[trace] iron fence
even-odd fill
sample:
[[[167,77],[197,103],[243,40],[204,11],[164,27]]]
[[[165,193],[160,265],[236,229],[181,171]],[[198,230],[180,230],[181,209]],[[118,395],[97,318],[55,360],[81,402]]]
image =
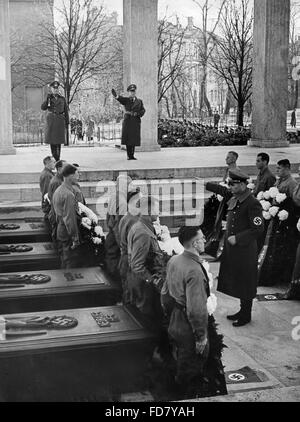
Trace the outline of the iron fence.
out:
[[[72,133],[71,132],[69,127],[69,145],[74,146],[78,145],[87,146],[110,144],[118,143],[121,138],[121,123],[116,123],[113,122],[109,123],[102,123],[95,125],[95,129],[89,138],[83,129],[82,137]],[[44,135],[44,122],[25,122],[27,123],[20,124],[14,123],[13,128],[13,144],[16,146],[36,146],[43,145],[45,140]]]

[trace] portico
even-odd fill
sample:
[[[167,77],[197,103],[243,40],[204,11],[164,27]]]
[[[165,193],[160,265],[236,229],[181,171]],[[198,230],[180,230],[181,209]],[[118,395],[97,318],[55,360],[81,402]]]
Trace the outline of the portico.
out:
[[[289,34],[290,0],[255,0],[253,94],[253,106],[252,137],[250,145],[265,148],[283,147],[288,145],[285,135],[286,131],[286,119],[288,84],[288,56]],[[157,140],[157,8],[158,0],[123,0],[124,20],[124,86],[134,82],[138,87],[138,94],[143,100],[147,111],[142,124],[142,151],[155,151],[160,149]],[[0,154],[15,154],[12,137],[11,86],[10,63],[9,26],[9,0],[1,0],[0,5],[0,87],[1,91],[0,102],[1,111],[0,126]]]

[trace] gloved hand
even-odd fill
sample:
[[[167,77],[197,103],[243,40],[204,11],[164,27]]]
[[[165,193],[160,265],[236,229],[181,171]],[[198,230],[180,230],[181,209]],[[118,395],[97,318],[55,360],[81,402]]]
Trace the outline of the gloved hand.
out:
[[[112,91],[111,91],[113,96],[116,98],[117,98],[117,94],[115,90],[116,89],[112,89]]]

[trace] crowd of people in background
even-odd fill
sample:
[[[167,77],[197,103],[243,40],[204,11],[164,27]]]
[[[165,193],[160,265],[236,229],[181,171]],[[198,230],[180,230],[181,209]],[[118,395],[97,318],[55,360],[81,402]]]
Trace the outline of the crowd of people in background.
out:
[[[158,141],[161,147],[180,147],[213,146],[231,146],[246,145],[251,138],[251,126],[246,126],[242,127],[236,126],[233,127],[225,126],[220,127],[219,120],[214,118],[212,124],[205,124],[186,119],[160,119],[158,125]],[[295,131],[289,132],[288,130],[287,134],[287,138],[290,143],[300,143],[299,131]],[[295,120],[293,120],[294,125]]]

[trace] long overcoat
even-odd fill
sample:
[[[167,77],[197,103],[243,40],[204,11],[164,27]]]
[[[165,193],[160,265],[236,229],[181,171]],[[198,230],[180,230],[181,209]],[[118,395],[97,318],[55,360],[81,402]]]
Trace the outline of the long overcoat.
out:
[[[141,146],[141,119],[145,113],[145,109],[142,100],[137,98],[133,101],[128,97],[124,97],[120,96],[116,99],[125,107],[125,113],[123,122],[122,127],[122,145],[135,146]]]
[[[222,255],[218,283],[218,291],[240,299],[248,300],[256,298],[258,278],[258,256],[257,239],[264,233],[264,226],[261,205],[248,189],[240,198],[232,197],[228,202],[228,206],[227,225],[225,237],[224,248]],[[228,238],[235,235],[237,244],[235,246],[229,245]]]
[[[46,100],[46,101],[42,103],[41,108],[42,110],[47,111],[46,119],[45,132],[45,143],[54,145],[65,144],[66,142],[66,135],[69,122],[69,118],[68,107],[66,101],[64,97],[59,95],[56,97],[53,95],[49,95]]]

